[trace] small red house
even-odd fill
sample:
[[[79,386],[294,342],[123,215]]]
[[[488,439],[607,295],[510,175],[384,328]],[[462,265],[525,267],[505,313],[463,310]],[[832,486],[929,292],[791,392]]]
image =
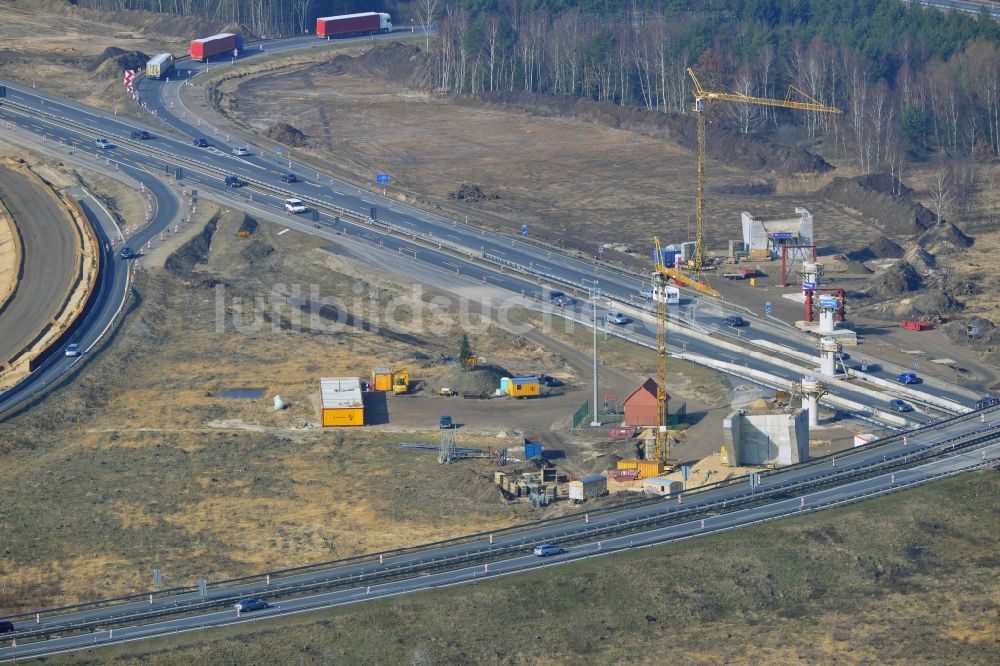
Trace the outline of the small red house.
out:
[[[625,416],[623,425],[638,427],[658,425],[657,395],[657,383],[649,377],[645,382],[626,397],[623,403]]]

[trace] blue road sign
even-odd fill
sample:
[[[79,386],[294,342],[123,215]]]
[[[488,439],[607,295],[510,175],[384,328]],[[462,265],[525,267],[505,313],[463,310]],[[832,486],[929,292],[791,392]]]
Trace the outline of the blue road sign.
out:
[[[276,155],[281,155],[283,151],[282,147],[281,146],[277,146],[275,149]]]
[[[773,310],[771,302],[765,302],[765,311],[766,315],[771,315]]]
[[[528,225],[526,224],[522,224],[521,231],[522,238],[523,237],[527,237],[528,233]]]
[[[814,282],[803,281],[802,286],[804,290],[815,290],[816,288],[816,283]]]
[[[382,173],[376,175],[376,182],[381,184],[385,184],[389,183],[390,178],[388,174]]]
[[[690,466],[684,464],[681,468],[682,475],[684,482],[688,482],[690,471]]]

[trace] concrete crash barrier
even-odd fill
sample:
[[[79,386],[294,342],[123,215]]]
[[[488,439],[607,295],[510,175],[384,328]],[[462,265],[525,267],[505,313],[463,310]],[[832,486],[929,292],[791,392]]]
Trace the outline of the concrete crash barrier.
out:
[[[58,192],[39,176],[23,161],[9,162],[8,166],[28,178],[55,200],[59,208],[65,211],[67,220],[75,234],[78,245],[76,256],[76,272],[53,316],[32,340],[18,351],[0,367],[0,390],[4,390],[18,383],[34,370],[36,362],[46,357],[46,352],[53,346],[61,343],[64,335],[73,325],[83,311],[93,292],[99,275],[100,265],[99,244],[95,233],[78,202],[72,196]]]
[[[9,211],[0,199],[0,314],[2,314],[6,305],[16,292],[23,268],[22,240],[15,221]]]

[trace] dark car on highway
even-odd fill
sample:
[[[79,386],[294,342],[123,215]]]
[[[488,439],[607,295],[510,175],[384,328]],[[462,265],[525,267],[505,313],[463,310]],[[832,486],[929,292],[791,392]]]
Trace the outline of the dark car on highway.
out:
[[[893,399],[889,403],[893,410],[900,412],[909,412],[913,411],[913,407],[909,404],[902,400],[898,399]]]
[[[983,409],[1000,404],[1000,398],[992,396],[987,396],[982,398],[977,402],[976,409]]]
[[[209,145],[208,141],[204,138],[196,138],[192,140],[195,147],[208,147]]]
[[[911,372],[907,372],[899,375],[897,379],[898,382],[904,384],[916,384],[920,383],[920,380],[916,373]]]
[[[265,601],[261,599],[246,599],[237,602],[234,606],[239,612],[248,612],[270,608],[270,605]]]
[[[727,326],[736,327],[740,327],[747,326],[748,322],[741,317],[737,315],[733,315],[723,318],[723,324]]]
[[[235,188],[241,187],[245,184],[239,177],[234,175],[230,175],[225,178],[225,186]]]
[[[140,255],[133,249],[131,247],[125,246],[120,250],[119,255],[121,258],[127,260],[135,258]]]
[[[2,620],[4,621],[0,621],[0,633],[9,633],[14,631],[15,627],[12,621],[6,620]]]
[[[141,140],[147,140],[151,138],[150,132],[143,130],[133,130],[131,133],[131,138]]]
[[[297,176],[293,173],[285,173],[280,176],[281,182],[290,183],[294,183],[298,181]]]

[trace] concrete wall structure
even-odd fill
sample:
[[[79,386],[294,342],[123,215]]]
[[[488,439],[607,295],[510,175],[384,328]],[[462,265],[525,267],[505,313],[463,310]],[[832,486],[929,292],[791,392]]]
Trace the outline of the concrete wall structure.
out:
[[[795,212],[799,217],[770,220],[759,219],[744,211],[741,215],[743,238],[751,258],[780,258],[782,245],[813,245],[813,218],[807,209],[796,207]]]
[[[757,409],[733,411],[724,421],[724,442],[730,465],[788,465],[809,460],[809,442],[808,411],[795,408],[789,409],[761,410]]]

